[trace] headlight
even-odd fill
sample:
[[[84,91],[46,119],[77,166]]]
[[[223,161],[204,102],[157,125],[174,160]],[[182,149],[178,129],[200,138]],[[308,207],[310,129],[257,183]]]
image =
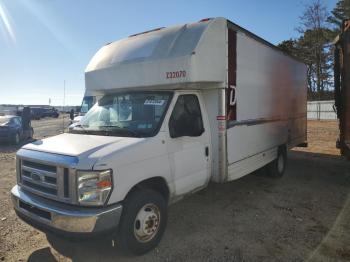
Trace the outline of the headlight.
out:
[[[77,184],[78,200],[80,204],[92,206],[100,205],[104,205],[112,189],[112,170],[106,170],[104,171],[77,171]]]

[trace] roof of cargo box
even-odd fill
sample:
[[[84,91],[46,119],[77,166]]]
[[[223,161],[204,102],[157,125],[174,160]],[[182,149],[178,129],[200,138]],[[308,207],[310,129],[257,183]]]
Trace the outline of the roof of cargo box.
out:
[[[153,87],[166,88],[181,88],[198,83],[218,83],[224,85],[226,78],[226,60],[227,56],[226,37],[226,31],[228,24],[228,20],[224,18],[215,18],[211,19],[204,19],[198,22],[164,28],[159,28],[130,36],[126,38],[105,45],[97,52],[88,65],[85,73],[86,91],[115,90],[125,88]],[[281,51],[279,48],[250,32],[229,21],[229,27],[248,35],[258,41],[277,50]]]
[[[187,24],[158,29],[130,36],[124,39],[103,46],[95,55],[87,66],[85,76],[86,86],[86,90],[114,90],[120,88],[128,88],[146,86],[172,86],[185,83],[212,82],[225,82],[226,78],[225,73],[225,62],[226,52],[225,48],[227,20],[222,18],[213,19]]]
[[[133,63],[158,60],[161,59],[170,59],[176,57],[190,55],[194,50],[201,36],[208,25],[205,23],[196,23],[164,28],[159,28],[130,36],[127,38],[116,41],[108,44],[99,50],[87,67],[87,71],[95,70],[127,63]]]

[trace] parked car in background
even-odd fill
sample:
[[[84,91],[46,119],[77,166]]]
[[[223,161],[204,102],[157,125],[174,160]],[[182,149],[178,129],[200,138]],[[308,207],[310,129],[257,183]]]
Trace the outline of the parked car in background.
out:
[[[33,137],[34,131],[29,122],[29,124],[27,128],[23,125],[22,117],[18,116],[0,116],[0,142],[9,142],[15,144],[19,144],[21,140],[32,139]]]
[[[51,117],[58,118],[59,116],[58,110],[53,107],[49,108],[43,108],[43,111],[42,116],[45,117]]]

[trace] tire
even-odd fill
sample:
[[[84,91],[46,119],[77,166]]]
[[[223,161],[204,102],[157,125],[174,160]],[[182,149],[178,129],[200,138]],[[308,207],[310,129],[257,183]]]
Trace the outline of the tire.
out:
[[[141,255],[146,253],[156,247],[160,241],[166,228],[167,220],[167,205],[165,200],[162,195],[152,190],[144,189],[131,192],[126,199],[119,227],[119,232],[118,236],[122,249],[127,252],[136,255]]]
[[[283,176],[286,168],[287,162],[287,152],[285,147],[283,146],[284,147],[279,147],[277,157],[275,160],[268,165],[268,171],[270,176],[272,177],[279,178]]]
[[[20,137],[19,133],[16,133],[13,139],[13,143],[16,145],[18,145],[20,142]]]

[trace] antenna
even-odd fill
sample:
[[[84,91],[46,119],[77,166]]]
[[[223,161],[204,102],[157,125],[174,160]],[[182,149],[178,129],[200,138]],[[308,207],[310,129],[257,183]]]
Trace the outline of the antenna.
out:
[[[64,132],[64,128],[65,124],[64,121],[65,113],[64,115],[65,107],[65,92],[66,82],[64,79],[63,88],[63,104],[62,108],[63,116],[62,120],[63,122],[63,127],[62,125],[63,129],[63,134]]]

